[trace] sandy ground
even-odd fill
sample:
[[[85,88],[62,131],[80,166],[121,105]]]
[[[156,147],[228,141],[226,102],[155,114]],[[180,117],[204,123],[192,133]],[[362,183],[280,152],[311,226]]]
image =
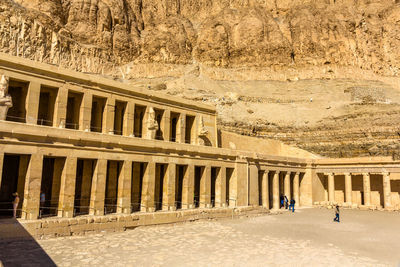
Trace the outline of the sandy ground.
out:
[[[216,221],[203,221],[183,224],[142,227],[120,233],[109,233],[80,237],[63,238],[37,241],[58,266],[86,266],[90,265],[123,266],[276,266],[380,266],[400,266],[400,214],[396,213],[347,210],[342,211],[341,223],[333,223],[333,210],[319,209],[300,209],[293,213],[289,213],[231,220],[227,219]]]

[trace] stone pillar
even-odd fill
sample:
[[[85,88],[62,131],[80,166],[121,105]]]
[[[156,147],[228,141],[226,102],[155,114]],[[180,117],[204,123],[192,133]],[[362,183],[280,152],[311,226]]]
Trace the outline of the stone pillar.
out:
[[[195,170],[195,166],[191,164],[189,166],[188,164],[183,180],[182,205],[182,209],[190,209],[194,207],[194,186]]]
[[[22,201],[23,200],[22,198],[24,195],[25,186],[26,180],[27,172],[29,165],[30,159],[30,155],[22,155],[20,156],[19,165],[18,176],[17,191]],[[21,200],[17,208],[21,209],[23,204],[23,203]]]
[[[151,212],[155,211],[155,204],[154,200],[155,196],[155,179],[156,163],[152,162],[149,162],[146,169],[144,173],[142,188],[141,209],[141,211],[147,212],[145,211]]]
[[[27,171],[25,183],[24,196],[21,219],[26,219],[33,220],[38,218],[39,214],[39,202],[41,185],[43,162],[43,155],[35,153],[31,155]]]
[[[351,174],[349,173],[345,173],[345,201],[346,203],[351,205],[352,203],[352,185]]]
[[[259,206],[259,170],[257,166],[253,164],[252,164],[250,165],[249,166],[249,177],[248,181],[249,183],[248,188],[249,190],[248,195],[249,201],[248,205],[253,206]]]
[[[92,181],[92,185],[90,203],[90,210],[89,215],[104,215],[104,206],[106,182],[107,166],[107,160],[103,159],[98,159],[95,166]]]
[[[175,201],[175,193],[176,173],[176,168],[177,168],[175,163],[169,163],[164,177],[163,192],[163,203],[162,210],[176,210]]]
[[[110,96],[110,97],[107,98],[106,104],[104,109],[103,128],[103,133],[113,134],[114,132],[114,127],[115,107],[115,98],[114,98]]]
[[[290,173],[288,170],[285,174],[284,179],[284,195],[288,198],[289,202],[291,200],[291,196],[290,181]]]
[[[59,87],[58,92],[56,100],[54,113],[53,120],[53,126],[56,127],[61,128],[65,128],[66,124],[67,105],[68,97],[68,89],[65,87]]]
[[[170,141],[171,131],[171,111],[168,109],[167,108],[164,112],[162,120],[162,126],[161,130],[163,131],[163,139],[166,141]]]
[[[272,183],[273,187],[273,208],[274,210],[278,210],[280,208],[280,204],[279,187],[279,171],[275,171],[273,177]]]
[[[134,136],[134,116],[135,104],[131,102],[128,102],[126,107],[123,125],[123,135],[126,136]]]
[[[117,213],[123,213],[127,214],[131,213],[131,196],[132,174],[132,163],[131,161],[125,160],[122,167],[118,181],[118,190],[117,209]]]
[[[226,168],[224,167],[220,167],[219,170],[217,178],[215,184],[215,207],[225,207],[226,205]]]
[[[211,206],[211,167],[212,166],[208,165],[204,167],[204,169],[200,183],[200,204],[199,206],[203,208],[207,208]]]
[[[295,201],[295,205],[300,206],[300,173],[298,172],[296,172],[294,176],[293,183],[293,197]]]
[[[79,130],[85,131],[89,132],[91,129],[91,118],[92,104],[93,96],[91,93],[86,91],[83,95],[80,111],[79,122]]]
[[[185,143],[186,127],[186,114],[182,114],[184,113],[180,114],[179,119],[177,123],[177,137],[176,139],[177,143]]]
[[[389,173],[384,173],[382,174],[383,178],[383,190],[384,208],[387,209],[391,208],[391,190],[390,177]]]
[[[37,124],[37,120],[38,114],[39,105],[40,91],[41,85],[40,83],[31,81],[29,84],[29,86],[26,99],[26,123],[29,124]]]
[[[133,164],[133,168],[132,173],[133,171],[132,184],[132,192],[131,203],[133,211],[137,211],[140,210],[141,198],[141,194],[142,194],[140,186],[140,182],[142,178],[141,175],[141,165],[144,163],[134,162]]]
[[[332,203],[333,202],[335,201],[335,193],[334,178],[334,174],[332,173],[328,173],[328,201]]]
[[[370,179],[370,174],[368,173],[363,173],[363,182],[364,200],[364,205],[369,206],[371,205],[371,196]]]
[[[61,178],[61,184],[59,198],[58,217],[73,217],[74,213],[74,205],[75,189],[76,179],[77,161],[77,157],[67,157],[65,163],[62,173]]]
[[[263,172],[262,179],[262,204],[265,208],[269,209],[269,189],[268,172],[269,174],[268,170],[266,170]]]

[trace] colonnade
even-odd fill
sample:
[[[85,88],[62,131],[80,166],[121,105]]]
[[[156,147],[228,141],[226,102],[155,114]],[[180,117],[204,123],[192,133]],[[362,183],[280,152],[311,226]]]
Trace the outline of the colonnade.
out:
[[[335,176],[340,175],[344,175],[345,178],[344,183],[344,203],[350,205],[354,204],[353,197],[352,179],[353,175],[360,175],[357,173],[336,173],[331,172],[327,173],[321,173],[327,176],[327,182],[328,180],[327,188],[328,198],[327,200],[331,203],[338,202],[335,198]],[[382,181],[383,203],[384,208],[391,208],[391,189],[390,176],[388,172],[384,172],[382,173],[376,173],[381,176]],[[371,197],[371,173],[365,172],[366,173],[361,173],[362,177],[363,189],[363,197],[365,206],[369,206],[372,204]]]

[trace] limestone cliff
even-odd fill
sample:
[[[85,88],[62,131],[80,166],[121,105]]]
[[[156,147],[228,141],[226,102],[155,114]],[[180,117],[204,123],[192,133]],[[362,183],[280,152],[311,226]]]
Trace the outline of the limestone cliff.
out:
[[[98,73],[151,89],[217,105],[222,119],[220,123],[222,128],[244,134],[272,137],[327,156],[385,155],[397,154],[400,135],[399,118],[400,33],[400,4],[398,0],[135,0],[0,0],[0,51],[85,72]]]

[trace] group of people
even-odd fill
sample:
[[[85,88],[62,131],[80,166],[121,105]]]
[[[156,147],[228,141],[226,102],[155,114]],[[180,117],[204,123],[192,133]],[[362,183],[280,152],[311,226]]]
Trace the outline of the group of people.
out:
[[[291,209],[293,213],[294,211],[295,203],[296,201],[292,198],[289,203],[289,201],[286,195],[281,195],[280,198],[280,208],[285,207],[285,209],[289,209],[289,212]]]

